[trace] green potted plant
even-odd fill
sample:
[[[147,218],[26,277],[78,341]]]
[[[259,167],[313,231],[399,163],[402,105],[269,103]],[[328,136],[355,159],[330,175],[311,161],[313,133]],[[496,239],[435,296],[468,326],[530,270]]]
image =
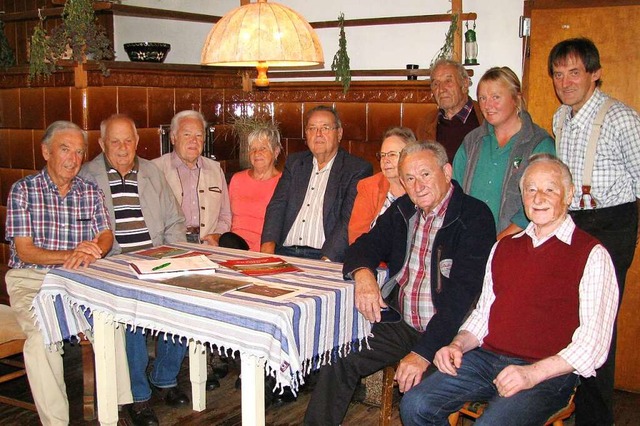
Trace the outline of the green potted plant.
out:
[[[44,28],[42,18],[39,24],[35,27],[31,42],[30,55],[30,80],[42,76],[49,76],[56,68],[59,60],[67,59],[82,63],[89,59],[98,61],[100,67],[104,74],[109,74],[106,65],[101,61],[113,59],[114,51],[105,29],[97,21],[93,7],[93,0],[67,0],[62,13],[62,23],[56,27],[48,35]]]

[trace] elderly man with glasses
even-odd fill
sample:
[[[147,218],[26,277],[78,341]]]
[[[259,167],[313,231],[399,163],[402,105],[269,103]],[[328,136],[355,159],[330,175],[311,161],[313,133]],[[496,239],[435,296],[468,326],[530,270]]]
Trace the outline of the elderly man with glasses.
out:
[[[329,106],[318,106],[309,112],[305,129],[307,144],[310,150],[289,155],[281,178],[266,211],[265,222],[262,235],[261,248],[262,252],[342,262],[348,243],[348,225],[356,194],[356,185],[359,180],[372,175],[372,166],[366,161],[351,155],[339,147],[343,131],[337,112]]]

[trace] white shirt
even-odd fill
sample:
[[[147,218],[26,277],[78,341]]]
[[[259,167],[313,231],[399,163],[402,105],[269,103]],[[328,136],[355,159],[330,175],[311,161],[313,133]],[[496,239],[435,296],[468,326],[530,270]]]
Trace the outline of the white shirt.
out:
[[[609,254],[602,245],[598,244],[592,249],[587,261],[579,287],[579,312],[580,324],[573,334],[571,343],[557,354],[574,368],[576,373],[585,377],[595,376],[595,370],[603,364],[607,357],[617,310],[619,292],[614,268]],[[471,333],[482,343],[487,334],[490,310],[495,298],[491,269],[492,260],[498,243],[494,245],[487,264],[481,296],[476,307],[460,329]],[[567,215],[566,219],[554,232],[542,239],[538,239],[535,235],[533,222],[529,224],[525,230],[514,236],[515,239],[527,235],[532,239],[534,249],[555,235],[560,241],[570,245],[573,233],[576,227],[571,217]],[[553,315],[553,307],[549,307],[549,314]]]
[[[321,249],[325,241],[323,218],[323,208],[326,189],[332,166],[336,157],[334,156],[321,171],[319,169],[317,159],[313,157],[313,168],[303,203],[293,224],[286,238],[283,243],[283,246],[306,246]]]

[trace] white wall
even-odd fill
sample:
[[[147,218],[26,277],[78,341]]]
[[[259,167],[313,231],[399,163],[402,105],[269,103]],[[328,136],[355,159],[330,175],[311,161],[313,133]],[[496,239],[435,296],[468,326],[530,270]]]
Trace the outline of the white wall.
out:
[[[352,69],[399,69],[410,63],[418,64],[422,68],[426,68],[442,44],[448,27],[448,23],[427,23],[384,26],[346,27],[347,45]],[[478,66],[474,67],[474,84],[486,69],[492,66],[509,66],[520,76],[522,67],[521,40],[518,36],[518,19],[522,13],[523,1],[505,0],[463,0],[464,11],[477,13],[476,29],[479,47]],[[114,21],[116,54],[118,60],[128,60],[123,48],[123,43],[139,41],[171,42],[172,48],[165,62],[175,63],[198,64],[203,43],[212,25],[199,23],[116,16]],[[451,6],[449,0],[401,0],[397,1],[381,0],[358,1],[336,0],[311,1],[307,0],[280,0],[279,2],[299,12],[310,22],[336,20],[341,11],[345,14],[345,19],[435,14],[448,12]],[[239,0],[123,0],[123,4],[177,10],[221,16],[239,5]],[[316,30],[324,49],[325,63],[324,69],[329,70],[334,55],[338,47],[338,28]]]

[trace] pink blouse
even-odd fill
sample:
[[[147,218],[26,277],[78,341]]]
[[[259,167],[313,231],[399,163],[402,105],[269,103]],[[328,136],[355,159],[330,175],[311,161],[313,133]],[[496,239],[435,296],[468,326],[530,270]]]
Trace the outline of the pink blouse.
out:
[[[267,180],[262,181],[253,179],[249,174],[249,170],[244,170],[233,175],[229,186],[229,190],[232,218],[231,231],[241,236],[248,244],[251,251],[260,251],[261,237],[264,221],[267,206],[274,192],[276,186],[281,176],[281,173]]]

